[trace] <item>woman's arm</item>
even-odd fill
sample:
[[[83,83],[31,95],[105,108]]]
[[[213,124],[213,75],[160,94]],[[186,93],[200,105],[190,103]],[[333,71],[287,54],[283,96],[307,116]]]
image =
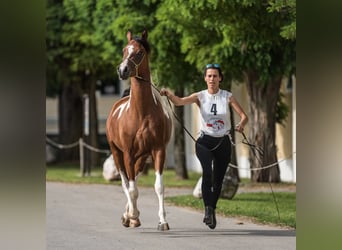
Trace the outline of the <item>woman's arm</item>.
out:
[[[180,106],[188,104],[197,103],[198,103],[197,92],[194,93],[188,96],[182,98],[175,95],[168,90],[163,88],[164,89],[161,89],[160,93],[162,96],[166,96],[175,104],[173,105]]]
[[[232,95],[230,98],[230,104],[233,108],[238,114],[240,117],[240,122],[236,125],[235,129],[239,132],[242,133],[244,129],[244,127],[248,121],[248,118],[246,114],[240,105],[237,101]]]

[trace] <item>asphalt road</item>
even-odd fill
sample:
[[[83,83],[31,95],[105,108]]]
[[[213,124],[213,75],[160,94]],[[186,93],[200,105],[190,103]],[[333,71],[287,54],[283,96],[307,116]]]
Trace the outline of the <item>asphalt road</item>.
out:
[[[46,241],[47,249],[80,250],[111,250],[115,249],[122,250],[130,249],[149,250],[159,249],[168,250],[232,249],[237,250],[241,249],[266,250],[291,250],[296,249],[296,231],[263,225],[258,225],[240,219],[217,216],[217,226],[215,230],[211,230],[202,222],[203,216],[202,212],[196,211],[186,208],[177,207],[166,204],[166,218],[171,230],[162,232],[157,230],[158,218],[158,206],[157,197],[152,188],[139,188],[138,207],[140,211],[141,226],[137,228],[126,228],[121,225],[120,219],[125,207],[126,198],[120,186],[104,185],[69,184],[46,182],[46,217],[47,227],[46,231],[47,237]],[[184,189],[165,189],[165,196],[186,193],[192,194],[192,190]]]

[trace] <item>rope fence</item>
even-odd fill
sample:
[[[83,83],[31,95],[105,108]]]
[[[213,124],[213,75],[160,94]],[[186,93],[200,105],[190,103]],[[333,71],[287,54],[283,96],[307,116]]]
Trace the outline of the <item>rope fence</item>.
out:
[[[80,158],[80,170],[82,177],[84,174],[84,148],[86,148],[91,151],[95,151],[94,152],[106,154],[107,156],[111,154],[111,152],[110,150],[100,149],[94,147],[84,142],[83,138],[79,138],[79,140],[73,143],[69,144],[60,144],[55,142],[46,136],[46,142],[52,146],[59,149],[68,149],[79,146]]]
[[[265,166],[257,168],[245,168],[239,167],[233,164],[229,163],[229,166],[234,168],[242,170],[246,170],[253,171],[262,170],[273,167],[288,159],[295,154],[297,153],[295,152],[293,152],[289,157],[285,157],[287,158],[281,160]]]
[[[51,145],[57,148],[62,149],[67,149],[75,147],[79,145],[79,141],[73,142],[75,143],[67,144],[68,145],[59,144],[50,139],[51,138],[46,137],[46,141]]]
[[[50,139],[50,138],[46,137],[46,141],[51,145],[59,149],[69,149],[74,147],[79,146],[80,150],[80,165],[81,173],[83,173],[84,167],[84,147],[94,152],[107,154],[107,156],[111,154],[111,150],[99,149],[94,147],[84,142],[85,141],[81,138],[77,141],[73,143],[64,145],[62,144],[57,143]],[[288,159],[295,154],[297,152],[293,152],[290,156],[284,159],[265,166],[257,168],[247,168],[239,167],[229,162],[229,166],[237,169],[244,170],[255,171],[262,170],[273,167]]]

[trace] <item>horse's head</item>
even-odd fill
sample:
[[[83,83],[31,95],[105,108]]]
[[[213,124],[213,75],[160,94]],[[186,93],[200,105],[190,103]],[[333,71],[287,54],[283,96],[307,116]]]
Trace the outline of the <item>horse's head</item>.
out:
[[[142,34],[141,38],[132,36],[132,32],[128,30],[127,35],[128,43],[123,50],[123,59],[121,63],[117,68],[118,74],[120,79],[125,80],[132,76],[139,78],[141,78],[139,75],[139,67],[142,63],[149,52],[150,49],[147,40],[148,33],[145,29]]]

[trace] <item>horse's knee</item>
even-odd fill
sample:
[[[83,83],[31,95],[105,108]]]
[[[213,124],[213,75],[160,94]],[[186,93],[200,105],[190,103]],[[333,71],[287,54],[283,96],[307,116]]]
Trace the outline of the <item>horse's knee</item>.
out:
[[[164,187],[160,185],[158,185],[156,184],[154,188],[155,188],[155,191],[157,195],[162,195],[164,192]]]
[[[155,188],[155,192],[159,195],[163,194],[164,192],[163,179],[162,175],[161,175],[158,173],[156,173],[156,178],[154,188]]]

